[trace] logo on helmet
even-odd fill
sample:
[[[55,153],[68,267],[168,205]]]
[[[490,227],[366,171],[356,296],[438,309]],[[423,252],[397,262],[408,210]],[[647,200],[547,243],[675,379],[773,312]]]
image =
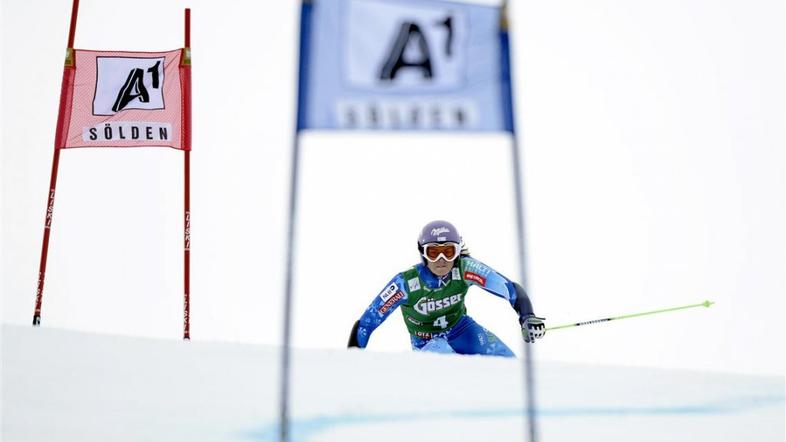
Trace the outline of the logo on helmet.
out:
[[[444,227],[434,228],[431,230],[431,234],[432,236],[436,236],[443,233],[448,233],[451,231],[448,228],[443,226]]]

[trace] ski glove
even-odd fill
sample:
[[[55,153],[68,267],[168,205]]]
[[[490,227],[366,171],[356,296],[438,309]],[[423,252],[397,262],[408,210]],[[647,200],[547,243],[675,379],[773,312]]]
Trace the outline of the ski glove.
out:
[[[522,322],[522,334],[525,342],[534,343],[536,339],[542,338],[545,334],[545,324],[544,322],[545,318],[536,317],[535,315],[528,315]]]
[[[361,346],[360,345],[357,338],[357,334],[359,326],[360,320],[356,321],[352,328],[348,342],[347,348],[358,348]]]

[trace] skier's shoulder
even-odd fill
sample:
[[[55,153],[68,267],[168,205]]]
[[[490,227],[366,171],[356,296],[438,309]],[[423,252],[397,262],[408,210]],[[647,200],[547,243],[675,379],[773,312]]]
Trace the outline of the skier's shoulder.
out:
[[[502,286],[510,282],[506,277],[488,265],[474,258],[467,256],[461,257],[460,268],[462,278],[466,281],[474,283],[484,288],[495,290],[491,287]]]
[[[402,277],[402,282],[406,283],[407,288],[409,292],[412,292],[421,289],[420,282],[424,268],[426,267],[421,263],[417,264],[413,265],[408,268],[400,273],[398,274]]]
[[[468,271],[478,274],[487,274],[495,271],[491,267],[477,259],[473,257],[466,255],[468,256],[461,256],[459,262],[460,270],[464,273]]]
[[[413,291],[413,286],[417,286],[412,280],[417,280],[419,272],[419,265],[414,265],[394,275],[392,279],[388,283],[383,292],[395,292],[400,290],[406,293]]]

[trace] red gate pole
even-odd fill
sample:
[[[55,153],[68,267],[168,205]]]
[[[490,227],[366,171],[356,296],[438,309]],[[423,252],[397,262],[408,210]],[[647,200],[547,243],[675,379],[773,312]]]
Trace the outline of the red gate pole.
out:
[[[46,268],[51,227],[56,187],[56,182],[59,163],[60,152],[60,148],[55,148],[54,152],[50,182],[50,187],[47,205],[41,255],[40,257],[39,272],[37,285],[35,307],[33,319],[33,326],[40,326],[44,284]]]
[[[185,8],[185,44],[183,58],[183,68],[188,72],[182,77],[185,79],[183,95],[184,99],[183,103],[184,107],[183,111],[184,115],[183,121],[186,126],[183,131],[185,135],[184,146],[185,146],[184,153],[184,309],[183,340],[190,340],[190,161],[191,139],[191,111],[190,56],[190,8]]]
[[[74,53],[73,48],[78,12],[79,0],[73,0],[66,57],[62,82],[54,150],[50,180],[40,262],[36,293],[35,306],[33,320],[33,326],[39,326],[41,321],[41,314],[45,276],[55,196],[61,146],[64,144],[62,138],[66,132],[64,126],[69,118],[66,114],[70,97],[70,84],[73,80],[74,72]]]

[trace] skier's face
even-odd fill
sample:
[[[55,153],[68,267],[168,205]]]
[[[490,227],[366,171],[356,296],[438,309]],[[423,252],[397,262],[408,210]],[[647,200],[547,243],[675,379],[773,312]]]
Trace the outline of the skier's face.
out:
[[[454,261],[448,261],[444,258],[440,258],[434,262],[427,261],[427,266],[429,270],[437,276],[440,277],[447,275],[451,271],[453,267]]]

